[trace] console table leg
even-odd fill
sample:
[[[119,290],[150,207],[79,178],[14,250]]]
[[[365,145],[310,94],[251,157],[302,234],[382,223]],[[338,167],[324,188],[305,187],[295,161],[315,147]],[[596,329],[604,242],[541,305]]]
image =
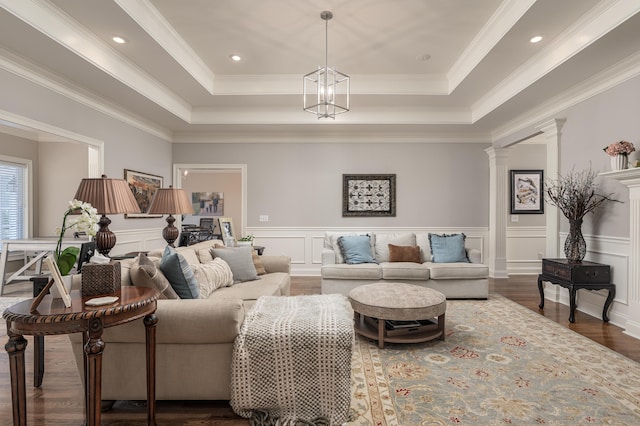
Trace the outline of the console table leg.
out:
[[[612,287],[608,289],[608,295],[604,305],[603,311],[602,318],[604,322],[608,322],[609,321],[608,312],[609,308],[615,297],[616,292],[615,287]]]
[[[25,360],[24,353],[27,346],[27,340],[21,335],[13,335],[8,331],[10,338],[5,347],[9,357],[13,414],[13,426],[27,426],[26,409],[26,395],[25,372]]]
[[[575,322],[575,318],[576,302],[576,296],[577,290],[573,288],[569,289],[570,295],[570,313],[569,320],[570,324]]]
[[[538,287],[540,295],[540,300],[539,308],[542,309],[544,308],[544,295],[543,282],[541,278],[539,276],[538,281]]]
[[[86,362],[85,379],[85,402],[86,424],[89,426],[99,426],[101,422],[101,389],[102,367],[102,355],[105,345],[101,337],[103,329],[103,324],[101,318],[94,318],[89,322],[88,340],[84,349]]]
[[[155,314],[145,316],[144,322],[146,333],[147,377],[147,410],[148,419],[147,424],[150,426],[155,426],[156,424],[155,420],[156,402],[155,396],[156,382],[156,325],[158,320]]]

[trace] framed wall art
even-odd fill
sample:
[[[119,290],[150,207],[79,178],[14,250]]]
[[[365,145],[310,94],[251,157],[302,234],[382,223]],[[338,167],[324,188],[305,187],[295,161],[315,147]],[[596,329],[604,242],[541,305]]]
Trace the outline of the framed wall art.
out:
[[[543,170],[510,170],[510,177],[511,214],[544,214]]]
[[[396,216],[396,174],[343,174],[343,181],[342,217],[363,217]]]
[[[192,202],[195,216],[224,216],[224,192],[192,192]]]
[[[125,218],[158,218],[163,216],[160,214],[149,214],[147,213],[156,190],[162,187],[163,183],[163,177],[127,169],[124,169],[124,177],[130,188],[142,213],[131,213],[125,214]]]

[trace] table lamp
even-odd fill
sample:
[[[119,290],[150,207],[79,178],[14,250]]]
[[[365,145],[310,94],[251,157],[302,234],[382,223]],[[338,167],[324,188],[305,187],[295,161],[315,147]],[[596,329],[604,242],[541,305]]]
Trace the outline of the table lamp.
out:
[[[194,214],[193,207],[186,193],[183,189],[173,188],[170,184],[169,188],[159,188],[155,193],[148,211],[149,214],[169,214],[166,220],[168,224],[163,230],[162,235],[167,242],[169,246],[174,247],[174,241],[179,237],[179,230],[174,226],[175,218],[171,215],[176,214]]]
[[[100,178],[84,178],[81,182],[74,198],[81,201],[89,203],[102,215],[98,223],[100,227],[95,236],[96,247],[97,251],[105,256],[107,256],[116,243],[116,236],[108,227],[111,221],[105,214],[140,213],[140,208],[127,182],[123,179],[116,179],[108,178],[105,174]]]

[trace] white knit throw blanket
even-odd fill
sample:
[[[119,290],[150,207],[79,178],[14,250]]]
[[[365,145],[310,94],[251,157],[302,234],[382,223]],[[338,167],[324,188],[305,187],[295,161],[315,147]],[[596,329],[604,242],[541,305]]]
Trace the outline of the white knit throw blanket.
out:
[[[235,341],[232,364],[231,391],[231,406],[238,415],[247,418],[255,425],[340,425],[349,419],[351,376],[351,359],[354,340],[353,311],[347,299],[340,294],[287,297],[266,296],[259,298],[255,305],[248,313]]]

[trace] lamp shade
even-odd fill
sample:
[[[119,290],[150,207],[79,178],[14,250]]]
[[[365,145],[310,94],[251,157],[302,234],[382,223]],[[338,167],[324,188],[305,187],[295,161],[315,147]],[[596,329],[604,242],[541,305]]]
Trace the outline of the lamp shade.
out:
[[[104,175],[100,178],[83,178],[75,195],[75,199],[89,203],[101,214],[140,213],[140,209],[128,184],[124,179],[116,179],[108,178]]]
[[[179,188],[174,188],[171,186],[168,188],[161,188],[157,189],[151,202],[149,209],[147,213],[152,214],[193,214],[194,212],[193,207],[185,191]]]

